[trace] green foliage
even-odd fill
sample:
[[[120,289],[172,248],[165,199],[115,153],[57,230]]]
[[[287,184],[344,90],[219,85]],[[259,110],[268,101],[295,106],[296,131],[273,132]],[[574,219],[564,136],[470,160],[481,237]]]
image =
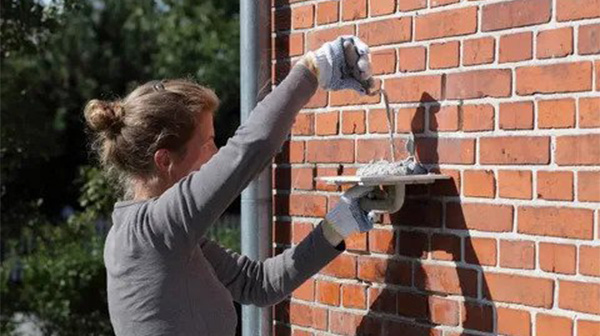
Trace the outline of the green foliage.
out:
[[[2,11],[2,70],[0,74],[0,107],[2,115],[0,146],[2,203],[3,237],[19,238],[23,222],[35,220],[30,211],[22,211],[25,204],[38,203],[38,212],[53,221],[65,205],[75,203],[79,192],[74,183],[79,166],[90,163],[82,115],[83,106],[91,98],[111,99],[124,96],[137,85],[152,79],[185,77],[192,78],[215,89],[223,103],[216,116],[217,142],[222,144],[238,125],[239,97],[239,61],[237,3],[230,1],[201,1],[183,0],[153,1],[89,0],[85,1],[63,0],[48,1],[24,0],[1,1]]]

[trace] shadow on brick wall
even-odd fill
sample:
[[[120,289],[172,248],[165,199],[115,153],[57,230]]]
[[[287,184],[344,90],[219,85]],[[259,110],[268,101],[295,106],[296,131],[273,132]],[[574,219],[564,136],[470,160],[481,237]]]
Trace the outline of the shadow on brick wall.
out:
[[[271,80],[273,84],[277,85],[286,77],[290,70],[291,66],[289,44],[289,32],[291,28],[291,11],[289,7],[289,0],[275,0],[271,3],[276,8],[270,19],[272,30],[277,36],[272,41],[271,56],[274,60],[271,69]],[[273,215],[278,216],[290,216],[289,209],[289,195],[281,194],[281,190],[291,190],[291,175],[290,143],[288,139],[273,161],[279,166],[273,172],[272,186],[278,191],[273,197]],[[272,253],[273,257],[283,252],[292,240],[292,223],[288,221],[276,220],[273,224],[272,237],[278,247],[273,249]],[[274,321],[279,321],[273,324],[272,335],[291,335],[291,329],[284,324],[289,323],[290,302],[289,298],[272,307],[272,314]]]
[[[390,216],[391,224],[398,227],[399,239],[391,241],[398,241],[398,249],[391,245],[389,250],[398,253],[387,265],[383,281],[387,286],[370,287],[368,312],[356,329],[356,335],[443,335],[438,326],[462,327],[466,329],[494,333],[495,308],[493,304],[481,303],[481,299],[490,298],[489,290],[484,278],[480,260],[475,252],[472,240],[468,233],[464,214],[460,202],[454,200],[447,202],[445,220],[442,201],[447,197],[457,198],[460,192],[457,188],[458,173],[452,180],[438,182],[431,186],[407,186],[407,198],[402,210]],[[416,154],[422,162],[429,165],[433,171],[439,172],[440,152],[438,132],[434,132],[425,138],[416,138]],[[436,115],[440,110],[440,104],[428,94],[423,93],[420,108],[429,114],[430,125],[437,125]],[[423,125],[423,119],[418,119],[418,113],[410,124],[414,132],[418,132]],[[461,251],[461,238],[464,245],[464,258]],[[453,147],[444,145],[445,150]],[[463,297],[464,301],[456,298]]]

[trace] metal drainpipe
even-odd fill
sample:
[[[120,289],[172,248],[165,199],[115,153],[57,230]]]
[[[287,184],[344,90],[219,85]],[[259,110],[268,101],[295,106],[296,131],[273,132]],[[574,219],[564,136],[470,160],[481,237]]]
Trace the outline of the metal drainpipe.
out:
[[[240,0],[240,44],[241,124],[248,118],[252,110],[263,97],[271,87],[270,33],[271,1]],[[271,167],[270,165],[242,192],[241,201],[241,253],[254,260],[264,260],[270,256],[271,244],[272,211],[271,204],[272,191],[271,180]],[[271,336],[272,325],[271,308],[261,308],[249,305],[242,307],[242,336]]]

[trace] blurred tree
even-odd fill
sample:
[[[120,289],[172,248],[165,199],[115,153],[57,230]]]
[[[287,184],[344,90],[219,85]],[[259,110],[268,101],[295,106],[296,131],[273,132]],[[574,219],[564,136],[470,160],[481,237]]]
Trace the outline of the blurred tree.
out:
[[[215,89],[223,103],[216,117],[218,143],[222,144],[238,125],[239,89],[239,62],[237,2],[215,0],[199,2],[191,0],[135,1],[103,0],[75,1],[71,0],[9,0],[1,2],[1,50],[0,95],[1,123],[0,156],[2,163],[1,197],[2,237],[18,237],[23,227],[39,216],[56,221],[63,206],[76,204],[78,191],[73,182],[79,166],[90,161],[86,146],[82,109],[86,101],[92,98],[112,99],[125,96],[129,90],[146,81],[158,78],[190,77]]]
[[[6,0],[0,2],[0,141],[1,179],[0,192],[2,229],[0,233],[0,293],[2,300],[0,315],[0,334],[11,330],[11,319],[16,311],[35,316],[45,334],[110,334],[106,303],[104,267],[102,261],[104,218],[108,218],[115,200],[114,190],[97,168],[91,168],[95,163],[88,153],[87,140],[82,112],[86,102],[91,98],[112,99],[124,96],[137,85],[153,79],[187,77],[214,89],[223,102],[215,118],[218,144],[223,144],[239,124],[239,49],[238,2],[227,0],[155,0],[147,1],[95,0]],[[68,205],[75,208],[75,215],[63,211]]]

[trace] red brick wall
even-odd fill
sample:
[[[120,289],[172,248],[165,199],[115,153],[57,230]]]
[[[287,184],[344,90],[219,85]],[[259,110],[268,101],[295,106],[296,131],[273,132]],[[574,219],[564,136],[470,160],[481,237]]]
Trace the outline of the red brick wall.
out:
[[[492,335],[600,335],[600,0],[388,0],[273,1],[273,80],[280,80],[298,57],[341,34],[356,34],[370,45],[377,83],[386,89],[393,104],[399,158],[407,156],[404,145],[410,131],[416,133],[418,158],[431,169],[452,176],[452,180],[430,186],[408,187],[408,201],[400,212],[383,218],[371,232],[350,237],[346,252],[297,290],[290,299],[275,307],[276,335]],[[342,190],[313,181],[316,176],[353,174],[360,165],[374,159],[389,158],[383,102],[377,97],[361,97],[350,91],[328,93],[320,90],[297,118],[292,137],[274,166],[275,222],[274,243],[277,251],[299,242],[335,204]]]

